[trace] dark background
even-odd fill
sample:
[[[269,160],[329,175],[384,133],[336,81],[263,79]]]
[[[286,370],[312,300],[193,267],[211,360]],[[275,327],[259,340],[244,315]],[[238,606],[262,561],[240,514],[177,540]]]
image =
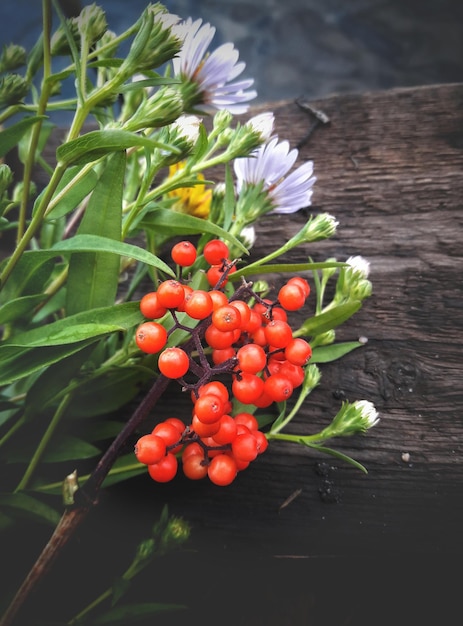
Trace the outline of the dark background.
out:
[[[385,89],[393,87],[461,81],[463,74],[463,3],[458,0],[182,0],[168,0],[163,3],[169,11],[182,17],[201,18],[217,28],[210,50],[225,42],[233,42],[247,66],[241,77],[254,78],[259,102],[304,96],[315,98],[341,92]],[[41,0],[2,0],[0,8],[0,42],[28,45],[34,40],[41,27]],[[147,0],[100,0],[97,4],[105,10],[110,29],[119,33],[134,22],[147,4]],[[71,11],[91,2],[84,0],[62,0],[62,5]]]

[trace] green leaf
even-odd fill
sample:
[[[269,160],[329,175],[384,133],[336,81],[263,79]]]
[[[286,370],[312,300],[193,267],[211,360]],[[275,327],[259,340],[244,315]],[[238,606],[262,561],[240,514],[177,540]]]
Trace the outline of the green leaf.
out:
[[[0,346],[0,385],[16,382],[20,379],[42,370],[44,368],[63,359],[64,358],[81,350],[95,341],[93,338],[83,342],[54,346],[49,346],[32,349],[25,349],[24,347],[4,346]]]
[[[129,330],[143,320],[137,301],[77,314],[71,317],[59,320],[48,325],[19,334],[0,346],[0,384],[10,383],[39,370],[81,350],[110,332],[116,332]]]
[[[43,294],[43,289],[49,278],[55,265],[53,258],[56,254],[50,253],[41,256],[37,255],[35,251],[27,251],[21,256],[10,277],[0,293],[0,302],[7,303],[21,296],[25,296],[39,294]],[[0,267],[4,266],[6,260],[5,258]]]
[[[300,444],[301,443],[306,446],[315,449],[328,455],[330,455],[338,459],[346,462],[352,465],[366,474],[368,474],[367,468],[360,463],[351,457],[341,452],[325,446],[301,440]]]
[[[120,259],[116,255],[98,250],[97,252],[77,252],[71,255],[67,283],[66,311],[68,315],[87,310],[113,304],[117,293],[120,265]],[[106,166],[92,194],[78,230],[78,235],[92,235],[103,236],[119,242],[121,238],[123,189],[126,161],[125,152],[117,152],[108,159]]]
[[[248,266],[240,268],[234,273],[230,277],[231,280],[235,280],[247,275],[253,275],[258,274],[260,275],[272,273],[297,273],[305,271],[310,271],[331,268],[343,267],[347,264],[341,262],[329,261],[324,262],[296,263],[274,264],[267,264],[259,265],[257,261]]]
[[[188,608],[184,605],[157,603],[141,603],[139,604],[122,605],[110,610],[95,620],[93,624],[116,624],[121,623],[125,625],[129,623],[132,624],[149,616],[157,614],[161,612],[184,609]]]
[[[117,255],[134,259],[155,267],[171,277],[175,277],[175,273],[169,266],[156,256],[140,247],[123,242],[115,241],[106,237],[86,234],[84,235],[77,235],[71,238],[59,242],[52,247],[51,251],[39,251],[42,253],[58,253],[67,254],[76,250],[85,251],[99,251],[110,252]]]
[[[107,487],[124,481],[146,473],[147,469],[145,465],[138,462],[133,452],[132,452],[118,458],[103,482],[103,487]]]
[[[116,129],[110,130],[95,130],[85,134],[58,147],[57,152],[57,157],[58,161],[66,165],[80,165],[95,161],[108,154],[113,152],[117,152],[137,146],[146,148],[151,152],[156,145],[155,142],[135,133]]]
[[[52,201],[57,198],[64,189],[68,187],[63,195],[46,215],[46,219],[56,219],[65,215],[76,208],[92,190],[95,186],[97,181],[97,174],[93,169],[89,170],[84,176],[78,178],[78,183],[73,185],[71,183],[78,175],[82,169],[80,166],[74,166],[67,170],[61,180],[53,197]],[[34,206],[33,213],[40,202],[44,193],[46,192],[46,187],[35,201]]]
[[[225,230],[207,220],[199,218],[167,209],[157,208],[145,216],[140,224],[143,228],[152,229],[157,232],[161,231],[165,231],[174,235],[200,234],[207,233],[214,236],[223,238],[239,248],[243,253],[248,254],[246,247],[237,239]]]
[[[18,515],[21,517],[27,517],[37,521],[46,523],[55,526],[59,523],[60,515],[56,510],[40,501],[25,493],[16,493],[12,494],[0,494],[0,507],[5,507],[8,514]]]
[[[32,416],[34,416],[50,404],[65,392],[71,382],[85,362],[89,360],[94,350],[93,342],[85,348],[75,353],[65,357],[47,367],[35,380],[29,389],[26,396],[25,403],[25,414],[28,419]],[[67,414],[69,411],[70,407],[68,407]]]
[[[11,338],[0,347],[0,359],[3,352],[8,350],[11,346],[34,347],[54,346],[69,343],[76,343],[91,338],[95,339],[112,332],[127,330],[143,320],[139,308],[139,303],[131,302],[108,307],[104,307],[88,311],[84,311],[53,322],[45,326],[26,331]]]
[[[24,296],[10,301],[0,307],[0,324],[10,323],[20,318],[28,316],[32,314],[35,307],[46,298],[46,294],[38,294],[36,295]]]
[[[26,117],[14,124],[8,127],[0,132],[0,158],[7,154],[10,150],[18,144],[22,136],[26,133],[28,129],[39,121],[47,119],[46,116],[37,116],[33,117]]]
[[[333,345],[314,347],[310,362],[312,363],[327,363],[341,358],[353,350],[364,345],[359,342],[341,342],[343,343],[331,344]]]
[[[52,463],[79,460],[92,458],[101,454],[101,450],[95,446],[82,439],[69,435],[61,435],[54,438],[41,457],[41,462],[46,463]],[[28,442],[27,444],[19,443],[16,449],[12,443],[7,450],[2,451],[2,457],[9,463],[25,463],[29,462],[36,448],[36,442]]]
[[[320,314],[306,320],[296,334],[298,336],[314,336],[325,332],[338,326],[354,315],[362,306],[362,301],[351,301],[340,305]]]
[[[78,399],[69,409],[68,413],[73,417],[93,417],[110,413],[124,406],[140,392],[144,383],[154,376],[147,368],[126,368],[112,369],[103,375],[93,378],[79,386]]]

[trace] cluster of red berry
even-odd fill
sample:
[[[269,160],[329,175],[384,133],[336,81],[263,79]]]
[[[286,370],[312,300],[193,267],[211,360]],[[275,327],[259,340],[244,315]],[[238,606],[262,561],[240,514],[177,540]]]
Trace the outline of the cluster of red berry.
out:
[[[303,338],[294,338],[286,312],[301,309],[310,293],[309,283],[301,277],[290,278],[280,289],[276,301],[261,297],[252,290],[252,283],[242,283],[229,298],[224,290],[230,275],[236,268],[225,242],[215,239],[205,245],[203,255],[210,268],[206,272],[210,290],[195,289],[180,280],[168,279],[160,283],[155,291],[146,294],[140,301],[140,310],[148,320],[138,327],[135,338],[139,348],[149,354],[158,353],[158,369],[165,377],[178,380],[185,389],[190,389],[193,405],[191,425],[186,426],[181,420],[172,417],[157,425],[151,433],[140,438],[134,448],[137,459],[148,466],[150,476],[161,483],[170,480],[177,474],[179,456],[186,476],[193,479],[208,477],[217,485],[229,485],[238,473],[267,448],[267,438],[259,429],[257,420],[252,413],[243,412],[233,416],[229,390],[224,383],[211,379],[219,374],[227,373],[232,377],[231,394],[239,402],[261,408],[289,399],[294,389],[303,383],[304,368],[311,356],[311,347]],[[171,258],[179,267],[188,267],[196,261],[197,250],[191,242],[183,241],[172,247]],[[170,333],[178,327],[191,332],[191,341],[182,347],[165,347]],[[177,316],[179,311],[200,322],[194,329],[180,323]],[[168,312],[173,316],[174,326],[169,331],[157,321]],[[192,371],[198,379],[193,384],[185,381],[183,376]],[[197,361],[190,355],[194,349],[198,355]],[[210,354],[210,362],[206,357],[206,347]]]

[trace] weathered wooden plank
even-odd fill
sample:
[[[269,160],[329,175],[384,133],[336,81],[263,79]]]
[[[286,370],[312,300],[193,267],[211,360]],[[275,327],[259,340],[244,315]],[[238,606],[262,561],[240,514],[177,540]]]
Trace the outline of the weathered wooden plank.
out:
[[[331,240],[288,253],[286,260],[304,261],[309,254],[317,261],[333,256],[341,260],[358,253],[370,260],[374,294],[359,313],[339,331],[339,338],[354,339],[361,335],[368,337],[368,344],[338,362],[323,366],[322,386],[314,392],[291,428],[298,433],[306,424],[323,425],[340,406],[339,390],[349,399],[366,398],[373,401],[381,413],[381,423],[366,436],[337,442],[337,447],[367,465],[368,477],[309,451],[276,444],[225,493],[204,485],[163,490],[174,508],[196,522],[208,533],[221,529],[229,542],[267,537],[270,552],[279,544],[288,551],[322,555],[333,553],[333,531],[336,537],[336,550],[367,554],[373,550],[385,555],[398,540],[405,551],[462,551],[456,534],[463,519],[461,489],[463,480],[461,360],[459,341],[463,330],[461,279],[463,264],[461,243],[463,210],[463,85],[446,85],[366,94],[337,96],[310,103],[330,116],[331,125],[317,129],[300,153],[301,160],[313,158],[317,179],[311,212],[329,211],[341,222],[337,236]],[[294,102],[285,101],[254,108],[250,114],[273,109],[278,134],[295,146],[312,121]],[[306,217],[302,212],[291,216],[272,216],[260,225],[253,258],[271,248],[276,236],[286,239],[295,233]],[[302,489],[300,496],[280,512],[278,507],[297,489]],[[327,463],[326,475],[317,473],[318,462]]]

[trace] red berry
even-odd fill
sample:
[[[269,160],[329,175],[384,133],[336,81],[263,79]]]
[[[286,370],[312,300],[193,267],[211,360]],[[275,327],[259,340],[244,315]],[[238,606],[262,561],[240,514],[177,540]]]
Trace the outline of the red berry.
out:
[[[208,467],[208,477],[213,483],[219,486],[227,486],[235,479],[238,471],[236,462],[233,457],[222,453],[214,457],[211,461]]]
[[[178,462],[176,457],[173,453],[169,452],[158,462],[154,464],[148,465],[148,472],[152,479],[158,482],[168,482],[174,478],[178,469]]]
[[[134,450],[137,460],[141,463],[149,465],[149,464],[158,463],[166,453],[166,442],[160,437],[152,434],[148,434],[139,438],[135,446]]]
[[[305,301],[305,296],[303,291],[298,285],[294,283],[290,284],[287,284],[281,287],[278,294],[278,300],[281,306],[285,309],[290,311],[294,311],[300,309],[304,305]]]
[[[189,369],[190,362],[188,356],[185,351],[177,347],[168,347],[160,355],[158,361],[158,366],[161,373],[168,378],[175,379],[180,378],[186,374]]]
[[[288,280],[286,284],[294,284],[300,287],[302,290],[306,299],[310,294],[310,286],[308,282],[306,280],[299,276],[295,277],[293,277]]]
[[[238,361],[238,367],[241,371],[256,374],[264,368],[267,362],[267,354],[261,345],[250,343],[239,348],[236,354]]]
[[[232,391],[237,400],[245,404],[251,404],[260,396],[264,389],[264,383],[263,379],[254,374],[243,372],[240,376],[235,378],[232,384]]]
[[[229,254],[229,250],[228,245],[224,242],[218,239],[214,239],[205,244],[203,252],[204,257],[207,262],[211,265],[220,265],[224,261],[228,259]]]
[[[237,425],[235,419],[229,415],[225,414],[220,418],[219,427],[218,431],[212,436],[217,445],[224,445],[232,442],[237,434]]]
[[[264,326],[264,332],[268,344],[277,348],[285,348],[292,339],[292,330],[290,325],[282,320],[274,319]]]
[[[149,319],[158,319],[162,317],[166,314],[167,310],[166,308],[160,305],[158,298],[157,292],[152,291],[146,294],[141,298],[140,303],[140,310],[143,316]]]
[[[173,279],[169,279],[160,283],[157,290],[158,300],[161,306],[163,306],[168,309],[177,307],[183,303],[185,296],[183,285],[178,281]]]
[[[137,346],[144,352],[150,354],[156,353],[166,345],[167,339],[167,331],[162,325],[155,322],[143,322],[137,329],[135,339]]]
[[[189,241],[184,240],[178,243],[173,246],[171,250],[171,257],[174,262],[182,267],[186,267],[192,265],[196,259],[197,251],[194,245]]]
[[[307,363],[310,358],[312,354],[312,350],[310,345],[307,341],[302,338],[294,338],[289,342],[285,348],[284,353],[287,360],[296,365],[303,366]]]
[[[216,422],[221,418],[224,413],[224,403],[220,397],[212,393],[201,395],[196,401],[194,407],[194,413],[200,421],[206,424],[211,424]]]
[[[208,465],[206,461],[205,463],[204,455],[201,450],[201,453],[197,454],[191,454],[184,460],[182,460],[182,466],[184,475],[188,478],[192,480],[199,480],[206,477],[208,474]]]
[[[252,461],[256,458],[258,453],[257,442],[256,438],[250,433],[245,433],[237,435],[231,444],[231,449],[234,457],[244,461]]]
[[[220,421],[216,420],[215,422],[209,423],[205,423],[199,420],[195,413],[192,418],[191,427],[194,432],[201,438],[208,437],[212,436],[217,433],[220,427]]]
[[[192,319],[204,319],[210,315],[213,309],[213,302],[208,292],[203,290],[193,290],[187,297],[182,308]]]
[[[250,431],[254,431],[258,429],[258,422],[256,418],[253,414],[246,412],[240,412],[234,416],[235,422],[236,424],[245,425]]]
[[[212,322],[215,327],[222,331],[226,331],[239,329],[241,325],[241,315],[238,309],[231,304],[223,305],[212,312]]]
[[[264,387],[264,392],[276,402],[281,402],[285,401],[291,397],[293,390],[293,386],[290,380],[286,376],[279,374],[272,374],[265,380]]]

